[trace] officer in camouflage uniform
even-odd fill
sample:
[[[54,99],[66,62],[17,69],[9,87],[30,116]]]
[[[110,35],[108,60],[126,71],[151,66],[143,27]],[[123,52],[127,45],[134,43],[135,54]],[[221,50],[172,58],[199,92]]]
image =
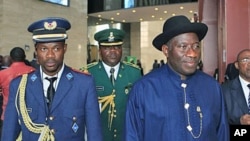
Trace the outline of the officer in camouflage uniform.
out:
[[[116,29],[106,29],[95,34],[94,38],[99,44],[99,53],[102,61],[96,62],[88,65],[87,69],[89,73],[93,74],[96,84],[96,90],[97,90],[101,113],[101,118],[104,141],[121,141],[123,137],[123,132],[125,116],[125,109],[129,91],[135,81],[141,77],[140,69],[137,65],[125,62],[121,62],[122,53],[122,49],[123,39],[125,34],[124,31]],[[114,71],[113,76],[110,71],[112,67]],[[111,80],[114,76],[113,82]]]

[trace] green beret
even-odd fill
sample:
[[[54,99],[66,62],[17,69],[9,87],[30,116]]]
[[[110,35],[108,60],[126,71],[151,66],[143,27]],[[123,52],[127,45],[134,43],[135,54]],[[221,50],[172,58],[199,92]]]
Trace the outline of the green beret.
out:
[[[123,40],[125,35],[125,32],[123,30],[115,29],[106,29],[98,32],[94,35],[94,39],[99,42],[100,45],[105,46],[121,45],[123,44]]]

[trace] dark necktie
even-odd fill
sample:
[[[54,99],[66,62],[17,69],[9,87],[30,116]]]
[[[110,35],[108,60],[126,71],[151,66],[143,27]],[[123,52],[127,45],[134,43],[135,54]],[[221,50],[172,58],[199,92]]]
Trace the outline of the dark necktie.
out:
[[[57,77],[47,78],[48,77],[44,78],[47,79],[50,83],[49,88],[48,86],[47,92],[48,106],[50,108],[52,104],[53,99],[55,92],[55,90],[53,85],[54,81],[58,78]]]
[[[247,102],[248,106],[248,110],[250,114],[250,94],[249,92],[248,99],[248,104]],[[247,86],[250,90],[250,84],[249,84]]]
[[[114,87],[115,81],[114,74],[115,70],[116,69],[112,68],[110,70],[110,78],[111,82],[113,85]]]

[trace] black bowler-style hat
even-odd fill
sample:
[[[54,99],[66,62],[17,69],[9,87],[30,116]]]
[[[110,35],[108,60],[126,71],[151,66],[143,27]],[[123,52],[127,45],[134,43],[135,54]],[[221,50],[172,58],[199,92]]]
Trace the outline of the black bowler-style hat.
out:
[[[28,31],[32,33],[33,33],[33,35],[32,37],[34,42],[52,42],[63,41],[68,38],[66,31],[70,29],[71,27],[71,25],[69,21],[63,18],[59,17],[49,17],[37,21],[33,23],[28,27]]]
[[[162,33],[155,37],[152,43],[154,46],[156,48],[161,51],[162,49],[162,45],[166,43],[171,39],[176,36],[180,34],[194,32],[192,33],[196,33],[200,41],[204,38],[207,32],[208,28],[204,23],[193,23],[186,17],[181,15],[179,16],[175,16],[168,19],[166,21],[164,24],[163,29],[163,33]]]
[[[111,28],[112,29],[106,29],[98,32],[94,35],[94,39],[99,42],[100,45],[105,46],[121,45],[123,44],[123,40],[125,35],[125,32],[123,30]]]

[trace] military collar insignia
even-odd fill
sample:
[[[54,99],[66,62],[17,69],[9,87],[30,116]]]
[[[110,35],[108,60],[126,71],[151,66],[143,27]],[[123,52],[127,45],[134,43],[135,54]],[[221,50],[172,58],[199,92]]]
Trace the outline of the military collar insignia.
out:
[[[37,79],[37,75],[35,74],[34,73],[31,77],[31,79],[33,82]]]
[[[75,132],[73,133],[77,133],[77,132],[79,128],[78,124],[76,123],[77,119],[76,117],[73,117],[73,121],[72,130]]]
[[[103,68],[101,67],[103,66],[99,65],[99,69]]]
[[[50,22],[52,23],[46,22],[44,22],[44,28],[47,30],[54,30],[57,26],[57,22],[55,21]]]
[[[109,42],[113,42],[115,37],[113,36],[113,32],[110,32],[110,34],[108,38],[108,40]]]
[[[73,77],[72,73],[68,73],[66,76],[68,80],[72,79]]]

